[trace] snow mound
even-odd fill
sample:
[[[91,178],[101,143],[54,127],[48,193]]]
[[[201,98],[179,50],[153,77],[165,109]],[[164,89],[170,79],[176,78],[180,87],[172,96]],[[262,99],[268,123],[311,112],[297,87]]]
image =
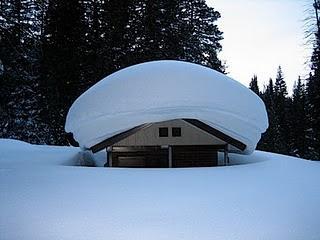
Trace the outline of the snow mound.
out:
[[[65,130],[72,133],[82,148],[88,148],[114,135],[144,123],[158,122],[183,118],[195,118],[246,144],[247,148],[241,153],[250,154],[254,149],[261,136],[268,126],[268,119],[263,101],[253,92],[238,82],[212,69],[199,65],[185,62],[169,60],[163,60],[144,63],[125,68],[108,76],[96,84],[80,96],[71,107],[67,116]]]
[[[5,151],[20,149],[28,149],[33,147],[35,146],[31,144],[20,140],[12,139],[8,139],[0,138],[0,152]]]
[[[319,220],[320,212],[319,204],[320,200],[320,163],[276,154],[256,151],[250,156],[230,154],[230,162],[234,166],[201,168],[141,169],[100,168],[74,167],[67,164],[71,158],[77,155],[79,148],[31,145],[11,142],[0,141],[0,240],[86,240],[90,239],[99,240],[165,240],[169,239],[182,240],[219,240],[223,239],[242,240],[277,240],[281,239],[298,240],[320,240]]]
[[[34,145],[29,143],[18,140],[10,139],[0,139],[0,170],[3,168],[13,168],[20,167],[24,168],[37,166],[58,165],[66,165],[73,166],[77,164],[78,158],[78,154],[82,150],[74,147],[60,146]]]

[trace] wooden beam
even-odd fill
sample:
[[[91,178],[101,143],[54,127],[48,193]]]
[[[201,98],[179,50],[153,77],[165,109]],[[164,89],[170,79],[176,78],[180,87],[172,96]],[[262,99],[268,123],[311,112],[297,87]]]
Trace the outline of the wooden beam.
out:
[[[113,166],[112,161],[113,161],[112,156],[112,147],[109,147],[106,149],[107,153],[107,159],[108,161],[106,165],[109,167],[112,167]]]
[[[66,133],[66,136],[65,134],[67,140],[70,145],[75,147],[79,147],[79,143],[74,139],[73,134],[74,133],[68,132],[70,133]]]
[[[169,168],[171,168],[173,167],[172,156],[172,148],[170,145],[168,148],[168,156],[169,166],[168,164]]]
[[[229,164],[228,155],[228,144],[225,145],[224,154],[224,164],[225,166]]]
[[[162,149],[168,149],[161,146],[113,146],[112,148],[112,152],[116,153],[127,152],[153,152],[158,151]]]

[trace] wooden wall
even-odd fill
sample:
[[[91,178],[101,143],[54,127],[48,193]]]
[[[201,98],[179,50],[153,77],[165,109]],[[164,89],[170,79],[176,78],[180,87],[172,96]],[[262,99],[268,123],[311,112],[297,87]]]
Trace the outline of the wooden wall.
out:
[[[211,135],[204,131],[180,119],[156,123],[155,123],[148,127],[124,139],[113,145],[114,146],[152,146],[175,145],[224,145],[227,143],[220,139]],[[181,127],[181,137],[173,137],[170,130],[174,127]],[[159,137],[159,127],[168,127],[168,137]]]

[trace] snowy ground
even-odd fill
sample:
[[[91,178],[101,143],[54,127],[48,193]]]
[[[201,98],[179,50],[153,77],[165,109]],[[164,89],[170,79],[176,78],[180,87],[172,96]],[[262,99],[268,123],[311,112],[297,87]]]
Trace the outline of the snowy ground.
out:
[[[231,155],[231,162],[240,164],[224,167],[177,169],[127,169],[75,167],[79,148],[38,146],[10,140],[0,140],[0,240],[7,240],[58,240],[81,240],[164,239],[191,239],[212,240],[216,239],[249,240],[265,239],[320,240],[320,162],[315,162],[263,152],[255,152],[250,156]]]

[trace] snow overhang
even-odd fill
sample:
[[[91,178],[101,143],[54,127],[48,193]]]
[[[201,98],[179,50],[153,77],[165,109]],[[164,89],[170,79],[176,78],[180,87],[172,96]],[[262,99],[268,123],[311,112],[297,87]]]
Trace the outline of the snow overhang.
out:
[[[65,128],[66,132],[71,133],[82,148],[89,148],[111,137],[143,124],[165,121],[175,119],[196,119],[242,143],[247,147],[239,153],[249,154],[254,150],[262,134],[268,128],[268,119],[264,103],[256,94],[238,82],[212,69],[199,65],[185,62],[169,60],[163,60],[144,63],[125,68],[108,76],[96,84],[80,96],[69,109]]]

